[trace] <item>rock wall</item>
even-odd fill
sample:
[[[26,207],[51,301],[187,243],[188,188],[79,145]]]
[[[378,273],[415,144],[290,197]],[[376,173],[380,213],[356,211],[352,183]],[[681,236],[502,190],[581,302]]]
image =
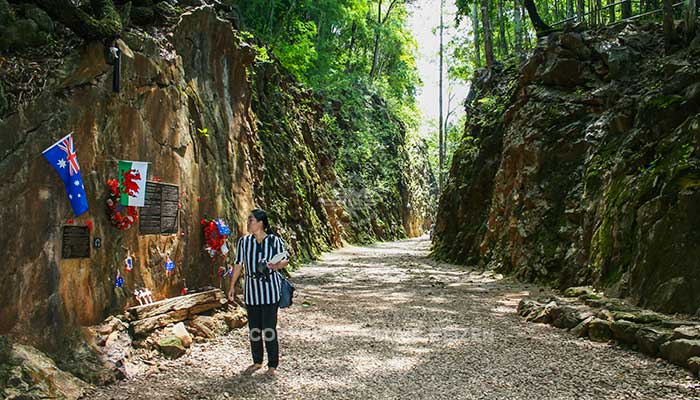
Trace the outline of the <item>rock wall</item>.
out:
[[[511,272],[523,279],[545,282],[561,287],[592,284],[614,296],[631,297],[637,304],[665,312],[700,314],[700,263],[700,115],[700,70],[694,60],[700,52],[697,43],[664,57],[660,27],[652,24],[641,27],[621,25],[594,36],[573,31],[557,32],[540,41],[533,54],[519,68],[511,64],[477,76],[468,100],[469,119],[464,139],[455,155],[448,182],[439,204],[434,252],[437,257]]]
[[[241,38],[229,22],[218,18],[214,9],[204,7],[183,15],[172,29],[127,32],[122,39],[121,92],[112,93],[112,67],[106,64],[105,46],[96,42],[71,51],[50,78],[43,93],[28,106],[0,120],[0,170],[5,178],[0,184],[1,216],[7,229],[0,239],[0,249],[6,258],[0,267],[0,334],[7,334],[49,352],[64,347],[79,326],[94,324],[136,302],[130,294],[136,287],[149,287],[156,300],[177,295],[185,284],[191,288],[219,284],[219,261],[213,262],[205,252],[200,218],[224,217],[233,230],[229,246],[244,232],[247,215],[255,206],[270,210],[271,221],[298,261],[312,257],[357,236],[351,230],[353,208],[371,216],[373,204],[354,204],[352,209],[335,191],[334,159],[326,153],[338,152],[324,135],[324,101],[303,89],[272,64],[257,62],[255,49]],[[139,235],[137,225],[123,232],[111,226],[105,213],[106,179],[115,178],[119,159],[150,161],[149,176],[180,187],[179,233],[175,235]],[[102,246],[87,259],[61,259],[61,230],[74,217],[61,181],[40,153],[71,130],[73,134],[90,210],[72,222],[79,225],[93,224],[91,236],[102,238]],[[425,210],[405,211],[401,203],[385,203],[392,213],[403,217],[393,232],[376,232],[375,238],[390,238],[418,232],[411,227],[426,215]],[[126,272],[122,265],[128,249],[135,253],[133,272]],[[169,253],[178,268],[166,275],[163,255]],[[392,192],[402,190],[407,197],[411,184],[400,179]],[[117,268],[125,279],[124,288],[114,287]]]

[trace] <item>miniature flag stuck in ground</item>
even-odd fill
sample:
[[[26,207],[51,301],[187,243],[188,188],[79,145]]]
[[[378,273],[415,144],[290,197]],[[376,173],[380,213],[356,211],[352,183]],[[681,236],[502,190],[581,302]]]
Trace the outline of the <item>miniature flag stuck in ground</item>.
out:
[[[132,206],[143,207],[145,203],[145,190],[147,175],[148,163],[144,162],[139,162],[120,160],[118,168],[118,175],[120,194],[120,204],[124,206]]]
[[[43,154],[47,160],[56,170],[64,183],[66,191],[75,215],[79,216],[88,210],[87,198],[85,192],[77,157],[72,138],[72,134],[69,134],[44,151]]]

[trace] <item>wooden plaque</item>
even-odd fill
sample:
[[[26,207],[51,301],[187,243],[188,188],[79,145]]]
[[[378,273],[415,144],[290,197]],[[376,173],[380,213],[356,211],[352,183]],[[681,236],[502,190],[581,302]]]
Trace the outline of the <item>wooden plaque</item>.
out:
[[[146,185],[145,202],[144,207],[141,207],[139,213],[139,231],[141,235],[152,234],[175,234],[178,232],[179,196],[179,187],[175,185],[151,181],[147,181]]]
[[[87,226],[63,226],[62,243],[62,258],[66,259],[73,258],[90,258],[90,248],[91,244],[90,239],[90,232]]]

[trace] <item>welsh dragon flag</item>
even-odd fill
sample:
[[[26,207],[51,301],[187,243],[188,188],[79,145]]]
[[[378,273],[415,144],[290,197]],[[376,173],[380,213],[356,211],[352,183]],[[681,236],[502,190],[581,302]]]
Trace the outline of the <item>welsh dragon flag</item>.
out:
[[[132,206],[143,207],[145,202],[145,190],[147,175],[148,163],[144,162],[139,162],[120,160],[118,167],[118,175],[120,194],[120,204],[124,206]]]

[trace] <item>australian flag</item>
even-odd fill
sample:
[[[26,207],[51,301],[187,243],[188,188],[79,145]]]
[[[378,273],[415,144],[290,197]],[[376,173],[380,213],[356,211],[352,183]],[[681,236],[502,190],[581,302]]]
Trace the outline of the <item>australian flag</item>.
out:
[[[231,231],[223,219],[219,218],[220,219],[215,219],[214,221],[217,227],[218,231],[220,235],[230,235]]]
[[[46,159],[56,170],[64,183],[69,200],[76,216],[79,216],[88,210],[87,200],[78,162],[71,133],[44,151],[43,154]]]

